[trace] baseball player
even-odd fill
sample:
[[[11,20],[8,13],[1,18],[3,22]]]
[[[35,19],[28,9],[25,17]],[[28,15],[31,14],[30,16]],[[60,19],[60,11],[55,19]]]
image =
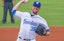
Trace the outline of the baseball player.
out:
[[[32,8],[32,12],[31,13],[27,12],[24,12],[18,11],[18,9],[20,6],[21,5],[24,3],[27,3],[27,0],[21,0],[13,7],[12,12],[15,17],[16,15],[16,17],[21,19],[20,29],[19,32],[18,36],[17,41],[36,41],[36,37],[35,28],[37,27],[38,23],[42,23],[47,26],[46,27],[45,30],[46,28],[46,36],[50,34],[50,30],[47,24],[47,23],[44,18],[43,18],[37,14],[40,9],[41,5],[41,3],[37,1],[34,2]]]

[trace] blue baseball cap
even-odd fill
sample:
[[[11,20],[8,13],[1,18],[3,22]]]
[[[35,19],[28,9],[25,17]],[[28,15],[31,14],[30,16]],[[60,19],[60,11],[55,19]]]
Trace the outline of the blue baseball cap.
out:
[[[40,8],[41,7],[41,3],[37,1],[36,0],[33,4],[33,6],[36,6]]]

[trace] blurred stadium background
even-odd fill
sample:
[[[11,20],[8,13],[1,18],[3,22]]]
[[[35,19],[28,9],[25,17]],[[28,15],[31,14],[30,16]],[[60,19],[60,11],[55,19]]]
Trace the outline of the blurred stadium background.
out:
[[[42,4],[40,12],[39,10],[39,15],[40,15],[46,19],[50,27],[51,26],[64,26],[64,0],[39,0]],[[10,16],[8,11],[7,17],[7,21],[6,24],[2,24],[3,11],[2,2],[2,0],[0,0],[0,27],[1,27],[5,26],[3,27],[8,26],[19,26],[20,24],[20,19],[16,18],[15,19],[15,24],[11,24],[10,20]],[[31,12],[31,8],[33,3],[35,0],[28,0],[30,1],[26,4],[22,4],[22,5],[19,9],[19,10],[24,12],[25,11]],[[18,1],[20,0],[16,0],[16,4]]]

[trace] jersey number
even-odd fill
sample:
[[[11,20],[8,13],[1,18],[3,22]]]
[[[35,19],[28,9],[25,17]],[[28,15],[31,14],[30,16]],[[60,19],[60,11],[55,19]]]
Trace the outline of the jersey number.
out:
[[[35,31],[36,27],[32,26],[31,27],[31,31]]]

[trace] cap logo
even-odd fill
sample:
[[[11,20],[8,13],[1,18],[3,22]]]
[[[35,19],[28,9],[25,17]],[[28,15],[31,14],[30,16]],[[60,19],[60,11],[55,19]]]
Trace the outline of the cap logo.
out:
[[[36,0],[33,4],[33,6],[36,6],[40,8],[41,7],[41,3],[37,1]]]
[[[39,2],[36,2],[36,4],[39,4]]]

